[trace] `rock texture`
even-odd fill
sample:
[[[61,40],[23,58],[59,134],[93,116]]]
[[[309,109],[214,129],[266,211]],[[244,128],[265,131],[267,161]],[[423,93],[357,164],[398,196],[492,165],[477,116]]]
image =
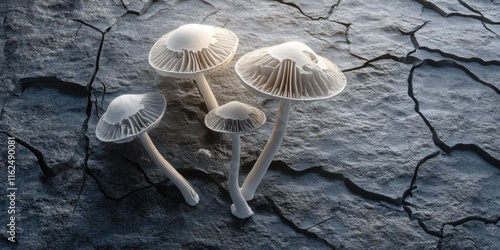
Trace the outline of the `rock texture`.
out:
[[[114,0],[110,1],[44,1],[21,0],[0,2],[0,99],[0,158],[3,167],[7,160],[7,136],[16,137],[16,243],[9,241],[6,227],[0,227],[0,249],[378,249],[500,249],[500,111],[500,2],[459,0],[371,1],[329,0],[219,1]],[[233,66],[242,55],[255,49],[294,40],[305,43],[319,54],[335,62],[346,74],[348,85],[341,95],[325,101],[294,103],[286,136],[281,148],[250,205],[255,213],[249,220],[239,220],[231,215],[227,180],[230,155],[230,137],[209,131],[203,124],[206,107],[192,80],[161,77],[150,68],[147,59],[150,48],[162,35],[185,23],[201,23],[229,28],[240,38],[240,45],[231,65],[206,77],[220,104],[237,99],[265,110],[268,121],[262,128],[242,137],[242,182],[270,135],[277,113],[277,101],[253,96],[240,83]],[[184,204],[180,193],[148,157],[138,141],[121,144],[100,143],[95,136],[96,123],[112,99],[125,93],[143,93],[157,90],[167,97],[167,112],[159,126],[149,133],[159,150],[192,184],[201,197],[196,208]],[[0,199],[0,223],[8,224],[7,167],[0,171],[0,185],[4,198]]]

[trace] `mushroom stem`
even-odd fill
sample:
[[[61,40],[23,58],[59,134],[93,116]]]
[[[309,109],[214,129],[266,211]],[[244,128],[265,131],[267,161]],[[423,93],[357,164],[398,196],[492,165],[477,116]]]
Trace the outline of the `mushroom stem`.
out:
[[[183,176],[175,170],[175,168],[168,163],[162,156],[154,145],[149,136],[146,132],[139,135],[139,139],[145,148],[148,154],[159,167],[164,167],[167,177],[178,187],[187,203],[192,206],[196,205],[199,201],[199,196]]]
[[[199,73],[195,75],[195,80],[199,90],[206,104],[208,111],[218,107],[219,106],[215,97],[203,73]]]
[[[232,214],[241,219],[244,219],[249,217],[254,213],[248,205],[240,190],[238,182],[239,171],[240,159],[240,134],[232,134],[232,152],[231,163],[229,173],[229,190],[230,196],[234,204],[231,205],[231,210]]]
[[[258,158],[252,169],[246,178],[242,186],[241,191],[243,195],[247,201],[252,199],[254,195],[255,191],[263,178],[268,168],[274,157],[278,151],[285,134],[290,112],[291,106],[291,100],[287,99],[281,99],[279,104],[279,108],[277,116],[275,125],[271,136],[259,157]]]

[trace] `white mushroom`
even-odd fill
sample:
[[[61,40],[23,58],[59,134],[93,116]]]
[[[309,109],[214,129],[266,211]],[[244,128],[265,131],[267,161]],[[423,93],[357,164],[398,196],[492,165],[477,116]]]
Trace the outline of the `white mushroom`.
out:
[[[329,98],[339,94],[344,88],[346,84],[346,78],[338,67],[326,58],[317,55],[305,44],[298,42],[289,42],[278,45],[259,49],[246,54],[237,62],[235,68],[238,75],[247,89],[256,95],[281,99],[276,123],[271,136],[254,166],[242,185],[242,193],[247,200],[252,199],[255,191],[265,174],[272,160],[278,151],[286,130],[292,100],[311,101]]]
[[[149,137],[147,131],[156,126],[160,121],[166,109],[166,99],[162,94],[155,92],[143,94],[132,94],[122,95],[116,98],[109,104],[108,108],[99,121],[96,128],[96,135],[98,139],[104,142],[125,143],[133,140],[138,137],[149,155],[158,166],[163,168],[168,178],[178,187],[187,203],[193,206],[197,204],[199,200],[198,195],[184,177],[173,168],[161,155]]]
[[[153,46],[149,54],[149,63],[160,75],[181,78],[189,78],[194,79],[209,111],[218,106],[217,101],[205,77],[205,74],[221,68],[229,64],[235,53],[238,45],[238,39],[236,35],[228,29],[206,25],[196,24],[186,24],[162,36]]]
[[[262,111],[252,106],[241,103],[242,102],[232,101],[215,109],[210,111],[206,116],[205,123],[208,128],[217,132],[231,134],[232,138],[232,153],[229,176],[229,190],[231,198],[234,204],[231,207],[232,214],[241,219],[250,217],[253,213],[242,194],[241,194],[238,182],[240,159],[240,134],[248,132],[261,126],[266,120],[265,115]]]

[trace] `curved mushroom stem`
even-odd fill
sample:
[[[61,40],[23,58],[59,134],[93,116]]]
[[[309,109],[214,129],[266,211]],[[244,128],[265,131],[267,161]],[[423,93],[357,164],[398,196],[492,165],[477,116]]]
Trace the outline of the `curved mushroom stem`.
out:
[[[238,182],[239,171],[240,159],[240,134],[232,134],[232,153],[230,169],[229,174],[229,190],[230,196],[234,204],[231,205],[231,210],[232,214],[241,219],[247,218],[254,214],[241,193]]]
[[[154,145],[149,136],[146,132],[139,135],[140,140],[149,155],[153,160],[157,166],[161,167],[166,170],[166,174],[169,179],[178,187],[187,203],[192,206],[196,205],[199,201],[199,197],[195,190],[191,186],[184,177],[173,168],[162,156]]]
[[[199,73],[195,75],[195,80],[199,90],[206,104],[208,111],[218,107],[219,106],[215,97],[203,73]]]
[[[274,157],[278,151],[286,131],[287,122],[288,122],[291,105],[291,100],[285,99],[281,99],[275,125],[271,136],[259,157],[254,165],[252,169],[246,178],[242,186],[241,191],[243,195],[247,201],[252,199],[254,195],[255,191],[263,178],[268,168]]]

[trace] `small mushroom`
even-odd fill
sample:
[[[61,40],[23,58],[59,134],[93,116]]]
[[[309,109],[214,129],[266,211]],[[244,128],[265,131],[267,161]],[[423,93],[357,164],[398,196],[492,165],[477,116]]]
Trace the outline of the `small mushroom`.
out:
[[[205,73],[211,72],[221,68],[229,64],[235,53],[238,45],[238,39],[236,35],[228,29],[206,25],[198,24],[186,24],[162,36],[153,46],[149,54],[149,63],[160,75],[181,78],[189,78],[194,79],[209,111],[219,106],[217,101],[205,77]]]
[[[125,143],[133,140],[138,137],[149,155],[158,166],[164,169],[168,178],[178,187],[187,203],[192,206],[196,205],[200,199],[198,195],[184,177],[173,168],[161,155],[151,140],[147,132],[159,123],[166,109],[166,99],[161,93],[154,92],[143,94],[130,94],[122,95],[112,100],[107,109],[98,122],[96,129],[96,135],[98,139],[104,142]]]
[[[217,132],[231,134],[232,140],[232,153],[229,180],[229,193],[234,204],[231,207],[232,214],[241,219],[250,217],[253,213],[242,194],[241,194],[238,182],[240,159],[240,134],[248,132],[261,126],[266,120],[265,114],[259,109],[236,101],[233,101],[228,103],[210,111],[206,116],[205,121],[206,126],[210,129]]]
[[[262,97],[280,98],[280,103],[275,126],[269,140],[243,184],[241,189],[242,193],[247,200],[252,199],[255,191],[266,172],[272,160],[278,151],[285,133],[292,101],[311,101],[324,99],[332,97],[342,92],[346,84],[346,78],[339,68],[326,58],[317,55],[305,44],[298,42],[288,42],[278,45],[259,49],[248,53],[241,57],[235,65],[235,69],[243,84],[251,92]]]

